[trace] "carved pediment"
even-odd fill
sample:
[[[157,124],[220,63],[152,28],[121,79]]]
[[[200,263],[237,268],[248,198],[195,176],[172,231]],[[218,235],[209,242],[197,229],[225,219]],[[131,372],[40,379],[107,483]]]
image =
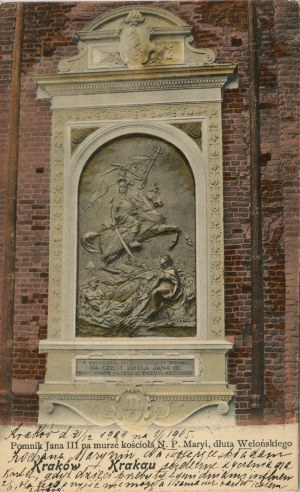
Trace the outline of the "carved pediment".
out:
[[[118,8],[96,19],[83,30],[77,33],[79,54],[74,57],[60,61],[58,68],[59,73],[70,73],[104,71],[120,69],[149,69],[156,66],[201,66],[213,63],[215,58],[213,51],[209,49],[195,49],[189,44],[193,41],[192,26],[188,25],[169,12],[160,9],[140,5]]]

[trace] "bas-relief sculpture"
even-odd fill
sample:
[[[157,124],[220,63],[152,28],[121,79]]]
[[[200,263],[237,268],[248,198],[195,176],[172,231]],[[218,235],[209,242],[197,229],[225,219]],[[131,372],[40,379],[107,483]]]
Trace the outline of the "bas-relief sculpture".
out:
[[[226,353],[231,346],[224,339],[222,268],[222,199],[221,90],[235,67],[215,64],[212,50],[191,48],[191,28],[167,11],[146,6],[117,8],[95,20],[78,34],[78,56],[60,61],[56,77],[38,77],[38,98],[52,98],[53,118],[53,136],[51,166],[51,236],[48,339],[41,342],[41,350],[48,353],[48,368],[45,384],[40,385],[40,422],[55,421],[56,407],[64,408],[76,423],[76,415],[92,424],[109,425],[115,422],[124,427],[143,428],[154,422],[159,425],[173,425],[202,408],[213,405],[225,416],[234,391],[226,384]]]
[[[188,164],[175,148],[165,142],[149,137],[133,136],[117,140],[99,151],[86,166],[80,179],[79,199],[78,289],[76,331],[78,336],[192,336],[196,335],[195,280],[196,273],[195,254],[195,193],[193,177]]]

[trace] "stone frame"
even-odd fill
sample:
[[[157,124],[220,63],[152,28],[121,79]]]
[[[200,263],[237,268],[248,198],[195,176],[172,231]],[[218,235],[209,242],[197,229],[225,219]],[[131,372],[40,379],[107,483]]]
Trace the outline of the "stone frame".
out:
[[[142,108],[146,114],[146,119],[176,124],[176,123],[201,121],[203,126],[203,140],[205,145],[203,151],[203,159],[207,159],[209,187],[208,247],[209,255],[210,276],[209,295],[211,300],[210,323],[207,336],[203,339],[220,338],[224,335],[224,316],[222,271],[223,265],[223,222],[222,183],[221,112],[220,104],[214,102],[209,104],[205,103],[176,104],[176,116],[172,118],[174,107],[162,104],[153,108],[146,104]],[[56,109],[53,114],[52,139],[53,144],[51,159],[52,164],[51,179],[50,245],[49,316],[48,332],[51,338],[56,338],[61,320],[60,314],[62,309],[61,302],[62,296],[59,279],[62,274],[62,249],[63,216],[61,206],[61,199],[63,192],[64,161],[70,162],[71,156],[70,145],[72,128],[79,128],[84,129],[114,123],[113,114],[115,114],[115,120],[124,117],[123,123],[144,120],[143,113],[133,107],[119,108],[117,116],[113,107],[101,109],[101,110],[84,108],[71,110]],[[101,113],[101,120],[96,118]]]
[[[62,317],[62,331],[64,339],[71,339],[75,337],[75,330],[76,290],[71,287],[76,285],[76,263],[78,238],[76,234],[78,185],[83,168],[90,156],[101,146],[118,137],[138,134],[158,137],[170,143],[181,151],[189,162],[195,179],[196,195],[196,224],[198,224],[196,236],[196,290],[202,294],[197,297],[197,338],[203,340],[208,339],[208,321],[207,317],[209,310],[208,287],[207,282],[208,278],[207,245],[207,205],[206,201],[207,179],[207,171],[204,166],[202,153],[197,145],[193,140],[180,130],[171,125],[158,121],[138,122],[123,121],[113,124],[104,124],[99,130],[95,131],[83,141],[74,153],[65,170],[65,183],[64,196],[65,200],[64,213],[64,223],[69,225],[64,230],[63,265],[62,272],[63,280],[62,297],[64,317]],[[104,339],[101,344],[105,346],[108,339]],[[76,336],[76,341],[80,344],[80,339]],[[134,345],[139,345],[137,338]],[[73,292],[70,293],[70,285]]]

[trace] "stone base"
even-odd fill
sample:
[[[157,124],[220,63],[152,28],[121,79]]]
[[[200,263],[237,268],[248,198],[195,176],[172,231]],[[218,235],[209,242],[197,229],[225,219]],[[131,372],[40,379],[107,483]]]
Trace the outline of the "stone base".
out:
[[[116,423],[124,428],[144,428],[153,423],[160,426],[168,426],[178,424],[202,408],[216,406],[219,414],[226,414],[229,408],[228,404],[234,393],[233,388],[226,383],[226,354],[232,347],[230,343],[223,341],[175,340],[164,341],[163,349],[161,340],[127,341],[123,344],[109,341],[53,341],[45,340],[40,349],[48,353],[48,361],[46,382],[39,387],[40,407],[39,421],[46,424],[51,420],[58,424],[74,424],[80,421],[84,424],[109,426]]]
[[[78,384],[67,384],[58,386],[53,384],[45,384],[40,386],[39,396],[40,400],[40,412],[39,419],[40,423],[49,423],[49,415],[57,413],[56,424],[69,423],[61,411],[63,407],[69,416],[71,412],[82,419],[86,425],[101,425],[108,426],[116,423],[125,428],[145,428],[154,423],[160,426],[170,426],[181,422],[199,410],[209,406],[216,406],[219,414],[224,415],[229,411],[229,403],[233,396],[234,392],[232,387],[224,384],[174,385],[167,385],[159,386],[151,385],[143,386],[95,384],[90,385]]]

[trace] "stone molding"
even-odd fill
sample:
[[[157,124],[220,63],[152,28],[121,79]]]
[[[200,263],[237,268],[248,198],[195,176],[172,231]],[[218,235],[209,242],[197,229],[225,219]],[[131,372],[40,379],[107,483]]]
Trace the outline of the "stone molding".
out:
[[[168,142],[180,150],[189,162],[194,176],[196,189],[196,250],[197,292],[201,292],[201,296],[197,296],[197,339],[208,339],[208,317],[210,303],[207,286],[208,272],[207,254],[208,250],[207,241],[207,173],[206,164],[203,160],[202,153],[197,145],[184,133],[170,124],[154,121],[142,121],[138,123],[130,121],[124,121],[106,125],[87,137],[77,149],[69,162],[64,171],[65,182],[64,197],[64,223],[69,225],[64,230],[63,266],[62,273],[63,282],[62,291],[64,317],[62,319],[61,333],[64,333],[63,337],[68,339],[75,336],[75,316],[76,290],[71,287],[76,285],[77,229],[77,195],[78,185],[82,171],[86,163],[96,150],[106,143],[122,136],[138,133],[145,135],[158,137]]]
[[[74,340],[45,339],[40,341],[40,348],[44,351],[52,350],[59,351],[73,351],[76,349],[80,351],[86,350],[90,348],[90,341],[82,339],[78,340]],[[225,353],[232,348],[232,344],[226,341],[217,339],[212,339],[208,340],[204,340],[191,342],[186,340],[180,340],[180,347],[183,349],[187,348],[191,350],[197,349],[202,350],[213,350],[222,351]],[[111,355],[118,355],[119,352],[116,351],[116,344],[108,339],[101,339],[101,341],[93,340],[93,349],[97,351],[103,349],[110,351]],[[140,350],[160,350],[161,346],[161,340],[155,339],[156,340],[150,339],[139,344]],[[136,349],[136,342],[129,339],[118,348],[118,350],[124,350],[128,351]],[[178,344],[177,340],[169,340],[164,343],[164,350],[172,350],[173,353]]]
[[[96,18],[81,31],[78,33],[78,37],[80,40],[85,33],[104,31],[110,30],[112,22],[119,22],[123,17],[127,16],[130,11],[133,8],[129,6],[119,7],[121,8],[114,9]],[[134,9],[141,11],[144,15],[148,15],[156,19],[156,23],[159,22],[159,25],[180,26],[186,26],[186,24],[178,17],[171,13],[167,10],[156,7],[155,8],[144,5],[134,5]]]
[[[213,394],[207,394],[207,389],[197,390],[197,394],[183,394],[175,386],[166,388],[166,392],[174,395],[170,396],[157,394],[154,387],[128,386],[119,387],[114,393],[86,394],[60,394],[52,387],[52,392],[41,396],[40,423],[49,422],[49,415],[55,414],[57,407],[64,407],[73,412],[76,422],[76,416],[83,418],[87,425],[101,425],[106,426],[116,423],[121,427],[127,429],[144,429],[153,424],[164,426],[176,425],[203,408],[215,405],[217,412],[221,415],[226,415],[229,410],[229,403],[232,397],[232,388],[220,389]]]
[[[149,72],[145,70],[136,71],[133,80],[131,75],[126,72],[115,72],[108,77],[106,74],[82,74],[76,76],[67,74],[54,77],[52,76],[35,76],[35,82],[37,86],[37,99],[48,99],[55,96],[64,95],[117,93],[122,92],[139,92],[163,90],[176,90],[210,88],[220,88],[224,87],[228,79],[233,74],[234,68],[231,64],[227,66],[214,66],[213,70],[205,68],[201,69],[197,68],[186,70],[187,68],[175,70],[169,69],[167,73],[161,69]]]

